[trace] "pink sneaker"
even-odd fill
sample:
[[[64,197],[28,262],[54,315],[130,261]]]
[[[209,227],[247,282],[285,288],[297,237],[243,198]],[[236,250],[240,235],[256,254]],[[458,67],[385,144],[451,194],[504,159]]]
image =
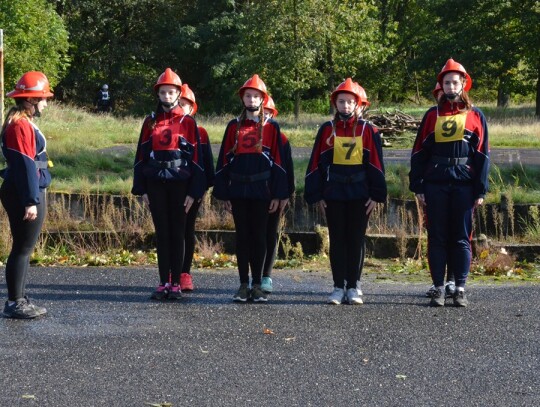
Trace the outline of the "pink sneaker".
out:
[[[193,291],[194,289],[192,278],[192,276],[188,273],[181,273],[180,278],[180,287],[182,291]]]

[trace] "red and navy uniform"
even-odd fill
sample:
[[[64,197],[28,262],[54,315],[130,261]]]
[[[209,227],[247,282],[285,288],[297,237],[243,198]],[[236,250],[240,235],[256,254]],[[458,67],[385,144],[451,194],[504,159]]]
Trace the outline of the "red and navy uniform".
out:
[[[25,297],[26,276],[28,272],[30,258],[40,233],[47,212],[46,189],[50,184],[52,178],[47,168],[46,139],[37,126],[24,117],[9,123],[2,135],[2,151],[7,163],[7,168],[2,171],[3,182],[0,188],[0,199],[7,213],[11,232],[13,238],[12,247],[6,263],[5,271],[8,299],[14,301]],[[23,220],[26,208],[35,205],[37,210],[37,216],[33,221]]]
[[[259,142],[258,129],[259,123],[252,120],[246,119],[242,122],[238,136],[236,141],[236,132],[240,120],[234,119],[227,124],[216,167],[216,175],[213,194],[219,200],[244,199],[265,200],[278,199],[286,199],[288,195],[287,184],[287,176],[283,164],[284,153],[281,141],[279,125],[273,120],[264,121],[262,136],[262,151],[258,151],[257,146]]]
[[[20,119],[9,124],[6,129],[2,137],[2,151],[8,165],[3,174],[4,182],[12,185],[16,188],[18,197],[23,206],[40,205],[40,191],[48,187],[51,182],[51,176],[47,166],[46,139],[37,126],[28,120],[24,119]]]
[[[277,253],[278,230],[280,219],[282,214],[282,210],[278,210],[273,213],[269,214],[267,226],[267,251],[263,271],[263,277],[270,277]],[[287,176],[288,194],[289,200],[294,195],[295,189],[295,180],[291,146],[286,136],[282,132],[281,135],[284,155],[283,158],[284,166]]]
[[[463,103],[451,103],[447,101],[441,106],[434,106],[427,111],[419,128],[412,152],[409,189],[416,194],[424,194],[426,203],[426,219],[428,234],[428,259],[434,286],[443,286],[446,267],[454,274],[457,286],[464,286],[470,268],[471,256],[472,219],[475,200],[484,197],[488,190],[489,156],[488,130],[484,115],[479,109],[474,107],[467,111]]]
[[[186,218],[184,203],[187,196],[191,196],[196,202],[206,191],[206,181],[202,151],[198,129],[195,120],[190,116],[184,115],[181,107],[177,106],[169,112],[160,111],[146,118],[143,124],[136,154],[132,193],[136,195],[147,194],[151,213],[156,233],[159,276],[161,285],[171,282],[178,283],[184,261]]]
[[[236,119],[230,122],[226,128],[216,168],[216,175],[213,194],[219,200],[230,200],[236,233],[236,254],[240,280],[240,284],[248,284],[250,267],[253,285],[260,285],[266,253],[268,212],[271,199],[286,199],[288,195],[287,175],[283,165],[284,155],[279,126],[273,119],[262,123],[262,140],[259,140],[259,123],[249,119],[242,120]],[[239,125],[238,140],[236,136]]]
[[[318,132],[306,174],[305,183],[305,198],[308,204],[313,204],[322,200],[334,200],[371,199],[377,202],[385,202],[387,192],[382,155],[381,139],[378,130],[363,120],[359,120],[356,129],[356,135],[362,142],[362,159],[360,164],[351,165],[334,163],[334,136],[332,132],[332,121],[327,122],[322,125]],[[338,120],[335,127],[335,138],[351,137],[355,119],[353,117],[345,121]]]
[[[369,217],[366,213],[366,204],[369,199],[376,202],[385,202],[387,193],[380,135],[376,128],[362,119],[358,120],[355,127],[355,116],[345,120],[338,119],[333,128],[333,121],[324,123],[318,132],[306,173],[305,186],[305,199],[310,205],[322,200],[326,202],[325,214],[329,231],[330,249],[330,263],[335,287],[349,289],[356,288],[362,264],[366,230]]]
[[[195,200],[187,215],[186,221],[185,238],[185,252],[182,273],[190,273],[195,245],[195,227],[196,219],[201,203],[199,200]],[[213,155],[207,131],[199,125],[198,128],[203,157],[204,167],[204,171],[206,178],[206,190],[213,186],[215,175]]]
[[[157,181],[188,181],[188,195],[196,199],[201,198],[206,189],[206,179],[204,171],[204,161],[198,128],[195,121],[191,116],[184,115],[181,107],[177,106],[169,112],[162,111],[147,117],[143,124],[136,153],[132,194],[137,195],[147,194],[147,184],[150,180]],[[173,163],[170,169],[166,163]],[[174,165],[175,161],[180,165]]]
[[[209,138],[207,131],[202,126],[198,126],[199,135],[203,158],[204,171],[206,179],[206,190],[207,190],[214,185],[215,172],[213,155]]]

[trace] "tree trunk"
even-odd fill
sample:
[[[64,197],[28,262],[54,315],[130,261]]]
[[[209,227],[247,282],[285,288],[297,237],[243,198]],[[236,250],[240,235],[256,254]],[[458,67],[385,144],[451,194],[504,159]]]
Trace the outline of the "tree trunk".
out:
[[[504,91],[502,85],[499,85],[497,99],[497,107],[502,108],[507,108],[509,105],[510,95]]]
[[[536,78],[536,117],[540,118],[540,63],[538,66],[538,78]]]
[[[300,104],[301,100],[300,95],[300,90],[296,90],[295,93],[294,111],[295,121],[298,122],[299,118],[300,108]]]

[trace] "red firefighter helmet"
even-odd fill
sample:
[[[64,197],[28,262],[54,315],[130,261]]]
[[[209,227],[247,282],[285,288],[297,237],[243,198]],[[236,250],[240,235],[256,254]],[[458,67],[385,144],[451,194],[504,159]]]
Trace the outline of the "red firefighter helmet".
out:
[[[354,82],[355,85],[357,89],[356,90],[356,91],[360,98],[360,103],[363,105],[368,106],[371,104],[370,103],[367,98],[367,95],[365,89],[356,82]]]
[[[182,83],[180,77],[174,72],[169,68],[166,68],[166,69],[159,77],[155,85],[154,86],[154,92],[158,92],[160,86],[163,85],[172,85],[177,87],[181,90]]]
[[[442,85],[442,81],[445,74],[451,72],[457,72],[461,74],[466,78],[464,89],[465,91],[469,91],[472,86],[472,79],[463,66],[451,58],[447,60],[447,61],[440,72],[437,77],[437,81]]]
[[[272,112],[272,116],[274,117],[278,115],[278,111],[276,107],[272,97],[270,96],[269,95],[267,99],[264,103],[263,108],[266,109],[271,110]]]
[[[191,115],[195,115],[196,111],[197,113],[198,107],[196,101],[195,96],[193,92],[188,85],[188,84],[184,83],[181,87],[181,98],[184,98],[188,100],[192,103],[193,108],[192,109]]]
[[[435,99],[438,99],[438,96],[440,92],[443,92],[441,85],[439,82],[437,82],[435,87],[432,91],[432,93]]]
[[[238,93],[241,99],[242,97],[243,99],[243,95],[246,89],[254,89],[259,91],[263,93],[264,101],[265,103],[267,101],[268,97],[267,89],[265,84],[256,73],[251,78],[246,81],[243,86],[239,89]]]
[[[7,96],[13,98],[28,98],[32,97],[41,98],[45,98],[54,96],[50,89],[50,85],[47,77],[42,72],[36,71],[30,71],[25,73],[24,73],[17,83],[14,90],[8,93]]]
[[[339,93],[344,92],[351,93],[355,97],[357,105],[361,103],[361,96],[357,93],[359,84],[358,86],[353,82],[351,78],[347,78],[346,80],[336,87],[336,88],[331,94],[330,98],[333,105],[336,106],[336,98]]]

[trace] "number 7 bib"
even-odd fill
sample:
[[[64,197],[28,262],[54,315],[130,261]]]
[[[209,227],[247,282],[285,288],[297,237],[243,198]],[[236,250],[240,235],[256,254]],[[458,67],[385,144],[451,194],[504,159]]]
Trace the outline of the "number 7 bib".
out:
[[[435,142],[440,143],[448,142],[459,141],[463,140],[465,128],[465,123],[467,115],[466,113],[464,114],[459,114],[451,116],[438,116],[435,127]]]
[[[349,165],[357,165],[362,164],[362,154],[363,150],[362,137],[334,137],[333,162],[334,164]]]

